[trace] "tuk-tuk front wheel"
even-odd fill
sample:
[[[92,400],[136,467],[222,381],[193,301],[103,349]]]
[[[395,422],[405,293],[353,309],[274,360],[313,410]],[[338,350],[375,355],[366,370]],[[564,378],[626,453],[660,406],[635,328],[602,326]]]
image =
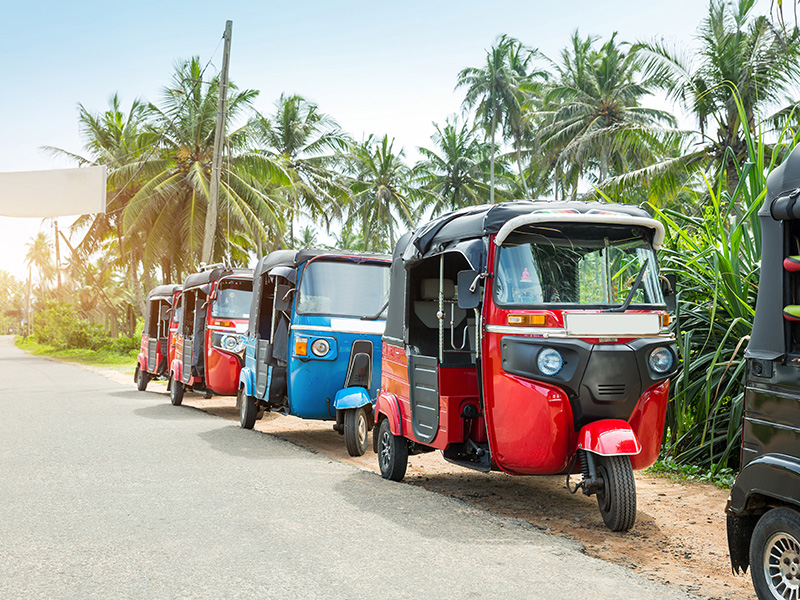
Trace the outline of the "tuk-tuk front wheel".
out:
[[[184,394],[184,387],[182,382],[171,379],[169,383],[170,383],[170,398],[172,405],[176,406],[180,406],[182,402]]]
[[[759,519],[753,532],[750,547],[750,558],[751,574],[756,594],[760,600],[789,599],[796,600],[800,595],[800,513],[788,507],[778,507],[768,511]]]
[[[405,439],[399,436],[395,436],[391,431],[388,419],[383,419],[380,424],[378,431],[378,459],[380,471],[383,478],[389,479],[395,481],[401,481],[405,474],[408,462],[408,445]]]
[[[626,531],[632,528],[636,519],[636,490],[632,467],[628,456],[605,456],[595,455],[598,477],[602,479],[603,486],[597,493],[598,504],[602,518],[607,527],[613,531]]]
[[[239,405],[240,415],[240,424],[243,429],[253,429],[257,417],[258,409],[257,401],[254,397],[250,396],[245,393],[245,388],[241,387],[238,392],[237,404]]]
[[[366,452],[368,433],[367,413],[365,407],[361,407],[357,409],[350,409],[345,411],[344,420],[344,435],[347,451],[350,456],[362,456]]]
[[[149,379],[147,372],[137,366],[137,376],[136,380],[137,386],[138,391],[145,391],[148,383]]]

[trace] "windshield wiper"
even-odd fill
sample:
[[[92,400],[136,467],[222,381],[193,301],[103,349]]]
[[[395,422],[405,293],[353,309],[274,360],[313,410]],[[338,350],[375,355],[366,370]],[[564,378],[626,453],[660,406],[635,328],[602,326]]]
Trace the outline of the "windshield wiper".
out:
[[[361,320],[376,320],[381,316],[388,306],[389,302],[389,300],[387,300],[385,304],[382,307],[376,314],[368,316],[363,316],[362,315]]]
[[[629,307],[635,293],[640,285],[649,262],[650,257],[647,257],[638,274],[625,300],[622,305],[606,309],[601,312],[625,312]]]

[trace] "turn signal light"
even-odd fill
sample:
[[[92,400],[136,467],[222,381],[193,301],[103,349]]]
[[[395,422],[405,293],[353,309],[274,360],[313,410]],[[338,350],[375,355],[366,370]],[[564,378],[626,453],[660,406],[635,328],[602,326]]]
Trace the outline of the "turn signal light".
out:
[[[299,337],[295,339],[295,343],[294,354],[298,356],[307,356],[308,352],[308,338]]]
[[[661,326],[663,327],[667,327],[670,325],[671,321],[671,315],[667,313],[662,313],[661,316]]]
[[[507,324],[513,326],[546,326],[546,315],[542,314],[509,314],[507,318]]]
[[[235,327],[235,323],[229,320],[216,320],[211,323],[211,324],[222,327],[231,327],[231,328]]]

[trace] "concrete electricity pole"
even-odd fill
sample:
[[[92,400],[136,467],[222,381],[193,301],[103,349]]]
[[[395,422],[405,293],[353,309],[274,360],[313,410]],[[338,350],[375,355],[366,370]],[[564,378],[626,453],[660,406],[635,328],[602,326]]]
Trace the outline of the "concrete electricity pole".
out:
[[[210,187],[201,257],[202,262],[209,264],[213,261],[213,248],[217,225],[219,191],[221,171],[222,153],[225,135],[226,100],[228,85],[228,76],[232,30],[232,21],[228,20],[225,27],[223,62],[219,88],[219,99],[215,135]]]

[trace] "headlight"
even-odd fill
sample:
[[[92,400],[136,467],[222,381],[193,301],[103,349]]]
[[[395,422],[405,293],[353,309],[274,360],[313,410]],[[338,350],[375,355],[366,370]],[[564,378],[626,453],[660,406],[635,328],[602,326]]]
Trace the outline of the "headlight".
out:
[[[245,336],[236,334],[229,334],[214,332],[212,335],[212,346],[216,347],[227,352],[236,354],[240,354],[244,351],[246,344]]]
[[[311,351],[315,356],[322,357],[328,353],[330,349],[330,345],[326,340],[322,339],[318,339],[313,342],[311,347]]]
[[[539,353],[537,359],[537,365],[540,372],[547,376],[553,376],[559,373],[564,364],[564,359],[560,352],[552,348],[544,348]]]
[[[674,357],[671,351],[665,347],[658,347],[650,353],[648,360],[650,368],[655,372],[659,374],[664,374],[668,372],[672,369],[674,362]]]

